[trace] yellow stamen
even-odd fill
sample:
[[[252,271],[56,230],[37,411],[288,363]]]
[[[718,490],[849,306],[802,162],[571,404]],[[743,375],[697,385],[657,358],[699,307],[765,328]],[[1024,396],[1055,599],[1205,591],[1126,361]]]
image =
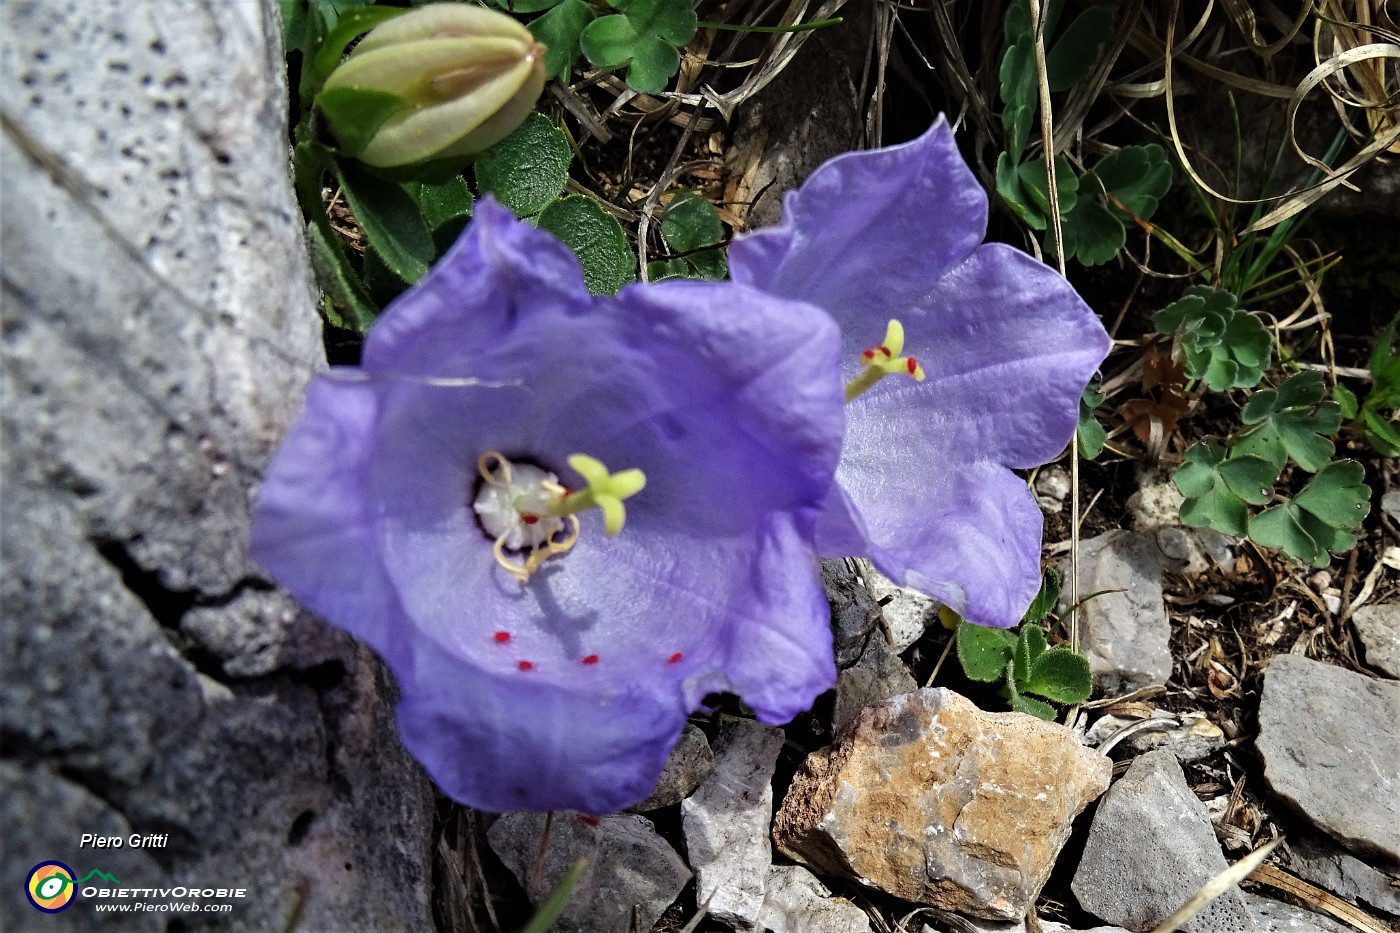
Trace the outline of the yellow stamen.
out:
[[[911,357],[899,356],[904,348],[905,336],[903,326],[897,319],[891,319],[888,323],[884,341],[875,347],[864,351],[860,361],[865,369],[845,386],[845,399],[848,403],[866,391],[887,375],[901,373],[912,377],[917,383],[925,380],[925,373],[921,365]]]

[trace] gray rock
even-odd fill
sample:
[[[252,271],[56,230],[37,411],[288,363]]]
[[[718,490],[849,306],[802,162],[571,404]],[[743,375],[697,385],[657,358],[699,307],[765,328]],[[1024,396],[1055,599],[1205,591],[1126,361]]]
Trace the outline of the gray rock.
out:
[[[1171,751],[1176,758],[1183,763],[1199,760],[1224,747],[1227,741],[1223,731],[1212,723],[1202,714],[1183,714],[1176,716],[1161,709],[1153,712],[1153,727],[1138,727],[1142,730],[1131,733],[1123,741],[1123,746],[1138,755],[1161,748]],[[1106,714],[1096,721],[1085,735],[1086,744],[1096,748],[1120,730],[1141,721]]]
[[[1366,663],[1393,678],[1400,678],[1400,603],[1387,603],[1360,606],[1352,615],[1352,621],[1363,644]]]
[[[930,597],[914,589],[896,585],[866,561],[860,561],[862,574],[879,606],[890,638],[890,646],[895,653],[902,653],[922,637],[928,628],[939,623],[938,616],[939,604]]]
[[[550,929],[559,933],[617,933],[639,929],[649,931],[690,880],[691,874],[674,850],[659,836],[645,816],[627,814],[593,817],[561,811],[553,813],[515,812],[505,814],[492,825],[487,835],[492,849],[518,879],[532,904],[539,904],[557,888],[566,873],[580,857],[589,861],[563,913]]]
[[[1052,465],[1041,470],[1035,482],[1036,499],[1041,508],[1051,512],[1058,512],[1062,510],[1064,502],[1072,490],[1071,478],[1067,471],[1060,467]]]
[[[1111,697],[1153,684],[1164,684],[1171,673],[1170,625],[1164,606],[1160,553],[1153,538],[1125,531],[1113,531],[1080,543],[1080,594],[1102,593],[1084,602],[1080,610],[1081,645],[1089,659],[1097,691]],[[1068,609],[1068,591],[1061,604],[1061,611]],[[1059,568],[1068,580],[1068,562]]]
[[[1400,683],[1379,680],[1298,655],[1286,654],[1275,657],[1265,672],[1256,745],[1265,766],[1265,779],[1273,791],[1353,853],[1377,855],[1400,862],[1400,742]]]
[[[772,815],[772,781],[778,755],[784,743],[783,731],[746,720],[730,720],[722,728],[714,746],[715,764],[711,776],[680,806],[689,862],[696,875],[697,903],[709,902],[709,915],[741,931],[753,928],[763,907],[772,852],[768,834]]]
[[[773,865],[769,870],[768,889],[758,921],[758,928],[774,933],[869,933],[872,929],[869,918],[864,911],[844,899],[833,898],[830,891],[817,878],[804,868],[794,865]]]
[[[258,892],[222,922],[242,928],[281,929],[295,913],[305,929],[430,927],[432,788],[396,740],[390,707],[396,692],[370,654],[294,608],[246,557],[249,509],[263,465],[297,412],[305,382],[324,362],[300,219],[287,176],[284,68],[277,3],[193,4],[163,0],[136,9],[120,0],[16,1],[3,4],[5,130],[0,141],[4,305],[0,526],[0,734],[7,791],[0,834],[17,857],[0,863],[0,887],[17,892],[31,864],[50,857],[77,867],[116,865],[142,885],[230,884]],[[78,839],[99,828],[169,836],[165,848],[97,861]],[[0,897],[0,929],[27,929],[36,915],[24,901]],[[79,924],[96,916],[81,902],[67,912]]]
[[[832,611],[838,670],[833,726],[837,730],[841,729],[865,707],[916,689],[917,685],[893,646],[887,640],[882,622],[882,609],[866,579],[857,570],[873,572],[867,565],[839,560],[823,560],[822,573]]]
[[[1285,867],[1292,873],[1354,904],[1393,915],[1400,915],[1400,871],[1388,874],[1357,859],[1326,838],[1320,837],[1295,837],[1286,850]]]
[[[1101,919],[1134,930],[1151,930],[1192,897],[1198,890],[1227,867],[1204,808],[1186,783],[1180,766],[1170,751],[1149,752],[1133,761],[1124,777],[1114,784],[1100,802],[1070,888],[1083,908]],[[1239,889],[1232,889],[1215,900],[1181,928],[1189,933],[1244,933],[1257,929]]]
[[[1122,927],[1114,926],[1098,926],[1087,930],[1079,931],[1054,921],[1042,921],[1041,925],[1042,933],[1130,933]]]
[[[1351,933],[1351,928],[1319,913],[1246,892],[1244,892],[1245,901],[1251,910],[1260,933]]]
[[[1400,490],[1392,490],[1382,495],[1381,506],[1383,511],[1394,520],[1400,521]]]
[[[1180,508],[1185,498],[1170,480],[1152,474],[1129,499],[1128,508],[1134,519],[1134,529],[1151,535],[1158,546],[1164,569],[1178,573],[1194,574],[1203,572],[1213,565],[1227,569],[1232,568],[1237,556],[1237,540],[1208,528],[1188,528],[1180,524]]]
[[[670,753],[656,786],[644,801],[628,809],[628,812],[642,813],[679,803],[691,794],[712,772],[714,764],[713,754],[703,731],[691,724],[686,724],[679,741]]]

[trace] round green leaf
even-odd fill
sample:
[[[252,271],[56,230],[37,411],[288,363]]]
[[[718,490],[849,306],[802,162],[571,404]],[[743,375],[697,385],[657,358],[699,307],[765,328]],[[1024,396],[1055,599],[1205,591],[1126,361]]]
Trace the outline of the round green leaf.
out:
[[[636,277],[636,260],[629,247],[627,238],[617,220],[605,211],[591,198],[581,195],[572,195],[550,204],[538,217],[538,226],[556,236],[568,246],[580,260],[587,286],[593,294],[611,294]]]
[[[677,253],[688,253],[718,244],[723,237],[723,226],[718,213],[709,201],[689,191],[683,191],[674,196],[666,207],[661,226],[661,233],[668,246]]]
[[[566,185],[573,152],[567,136],[542,114],[534,111],[516,130],[486,151],[473,165],[480,194],[490,194],[521,218],[537,213],[562,193]]]
[[[964,621],[958,625],[955,635],[958,658],[964,672],[969,679],[981,682],[993,682],[1002,677],[1012,656],[1013,635],[1005,630],[975,625]]]
[[[629,62],[634,57],[634,50],[641,37],[624,15],[615,14],[597,17],[580,34],[581,49],[590,62],[600,68],[613,68]]]
[[[528,26],[532,34],[547,47],[544,59],[546,73],[562,81],[567,81],[573,66],[581,53],[580,40],[582,33],[595,17],[591,7],[583,0],[564,0],[546,14],[532,21]]]
[[[1092,690],[1092,672],[1086,658],[1064,646],[1057,646],[1042,654],[1032,663],[1030,676],[1021,686],[1022,691],[1034,693],[1063,704],[1076,704],[1088,699]]]

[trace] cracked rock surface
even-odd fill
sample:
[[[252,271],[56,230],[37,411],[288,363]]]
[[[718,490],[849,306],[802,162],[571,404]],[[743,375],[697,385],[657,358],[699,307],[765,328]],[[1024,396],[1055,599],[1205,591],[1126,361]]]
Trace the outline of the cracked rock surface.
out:
[[[126,884],[208,883],[257,891],[221,921],[237,928],[280,929],[298,911],[304,929],[429,926],[431,790],[397,742],[390,710],[394,689],[372,656],[303,612],[267,582],[245,554],[250,510],[261,470],[296,413],[306,380],[324,363],[299,217],[286,175],[286,118],[277,3],[192,4],[169,0],[134,6],[117,0],[13,1],[3,7],[5,124],[3,135],[3,471],[0,640],[0,833],[11,856],[0,867],[0,887],[19,892],[29,866],[46,859],[127,872]],[[114,850],[98,864],[78,843],[82,833],[169,835],[165,848]],[[23,899],[0,898],[0,928],[21,929],[35,916]]]

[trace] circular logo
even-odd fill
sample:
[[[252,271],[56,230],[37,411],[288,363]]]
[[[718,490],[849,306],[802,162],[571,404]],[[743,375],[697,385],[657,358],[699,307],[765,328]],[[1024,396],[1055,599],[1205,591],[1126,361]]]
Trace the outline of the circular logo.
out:
[[[26,882],[26,892],[29,902],[38,910],[49,913],[57,913],[69,907],[75,895],[74,874],[67,865],[57,861],[46,861],[38,864],[29,872]]]

